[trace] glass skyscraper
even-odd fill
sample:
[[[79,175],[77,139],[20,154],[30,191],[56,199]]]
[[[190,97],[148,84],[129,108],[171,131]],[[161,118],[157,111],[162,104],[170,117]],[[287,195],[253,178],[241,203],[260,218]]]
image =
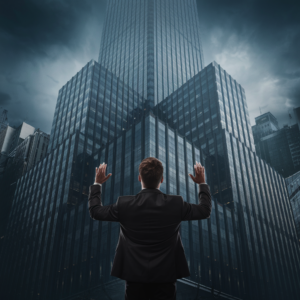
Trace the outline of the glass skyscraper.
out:
[[[188,202],[196,203],[198,189],[188,176],[195,161],[199,161],[205,166],[206,178],[212,192],[212,212],[209,219],[181,222],[181,236],[191,272],[191,277],[178,280],[178,299],[194,299],[201,296],[209,296],[213,291],[220,295],[220,299],[296,299],[300,292],[299,245],[287,192],[283,177],[256,155],[244,89],[214,61],[204,68],[199,34],[195,0],[176,0],[120,1],[115,0],[108,3],[106,22],[98,62],[92,60],[59,90],[47,156],[18,180],[1,255],[1,290],[8,299],[79,299],[83,297],[90,299],[121,299],[124,294],[124,282],[109,275],[120,228],[118,223],[94,221],[90,218],[88,208],[88,188],[94,181],[95,167],[104,161],[113,175],[103,186],[103,205],[116,202],[118,195],[136,194],[141,188],[138,178],[138,165],[144,157],[155,156],[163,162],[165,179],[160,189],[165,193],[180,194]]]
[[[150,105],[154,105],[158,103],[178,88],[189,79],[198,73],[204,66],[200,37],[196,2],[192,0],[166,0],[162,1],[148,0],[110,0],[108,4],[105,27],[103,32],[99,57],[99,63],[117,76],[142,96],[148,100]]]
[[[293,175],[285,179],[286,184],[288,193],[292,208],[294,218],[297,232],[299,241],[300,243],[300,172],[298,172]]]
[[[284,127],[257,140],[255,144],[257,154],[285,178],[289,177],[296,173],[300,171],[300,129],[297,123],[290,126],[284,124]]]

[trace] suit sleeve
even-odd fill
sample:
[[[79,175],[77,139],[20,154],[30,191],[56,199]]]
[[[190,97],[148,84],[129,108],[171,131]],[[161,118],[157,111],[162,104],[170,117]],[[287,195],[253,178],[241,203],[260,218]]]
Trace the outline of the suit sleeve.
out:
[[[211,202],[211,196],[210,189],[208,184],[200,184],[199,187],[199,195],[198,193],[199,204],[192,204],[187,202],[182,199],[183,204],[182,209],[182,221],[189,220],[196,220],[205,219],[210,217],[212,207]]]
[[[91,185],[89,188],[89,193],[88,204],[90,216],[92,219],[102,221],[108,221],[119,222],[118,207],[118,203],[119,197],[115,204],[103,206],[101,201],[102,187],[103,186],[97,185]]]

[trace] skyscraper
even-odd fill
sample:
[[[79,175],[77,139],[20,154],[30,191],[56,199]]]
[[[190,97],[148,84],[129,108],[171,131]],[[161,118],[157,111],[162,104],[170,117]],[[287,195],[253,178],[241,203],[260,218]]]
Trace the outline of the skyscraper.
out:
[[[199,33],[195,1],[176,0],[120,1],[115,0],[108,3],[106,23],[98,62],[91,61],[60,89],[55,110],[47,156],[33,168],[18,180],[13,206],[5,237],[0,281],[6,294],[17,299],[20,295],[34,299],[77,299],[84,295],[94,299],[119,299],[124,292],[124,282],[109,275],[117,240],[119,224],[92,220],[88,211],[88,186],[93,183],[95,168],[102,161],[108,162],[108,171],[114,175],[104,184],[103,193],[104,204],[114,203],[120,194],[134,194],[141,189],[137,179],[139,162],[145,157],[153,155],[159,158],[165,166],[163,192],[182,195],[185,200],[196,203],[197,186],[187,177],[195,160],[199,160],[205,166],[207,178],[212,194],[212,214],[208,220],[182,222],[181,234],[192,276],[178,281],[178,299],[193,299],[199,296],[207,296],[216,291],[222,299],[297,299],[300,284],[299,271],[299,246],[291,210],[283,178],[256,155],[244,88],[215,62],[204,68]]]
[[[252,130],[255,144],[259,142],[261,138],[273,133],[274,132],[280,130],[277,119],[269,112],[267,112],[255,118],[255,122],[256,124],[252,126]]]
[[[300,130],[300,107],[296,107],[298,108],[294,108],[293,110],[295,118],[299,128]]]
[[[108,3],[105,26],[102,36],[101,47],[98,62],[109,70],[136,91],[143,97],[148,100],[151,106],[157,104],[178,88],[189,79],[198,73],[204,66],[203,56],[200,39],[199,23],[196,2],[192,0],[168,0],[162,1],[146,0],[142,1],[136,0],[113,0]]]
[[[1,196],[0,201],[0,205],[1,209],[0,214],[0,236],[5,236],[5,228],[11,207],[16,186],[16,180],[31,168],[46,155],[49,139],[49,135],[37,129],[33,133],[22,139],[23,138],[18,139],[20,143],[8,154],[3,166],[3,171],[0,172],[0,192]],[[3,240],[2,238],[0,241],[0,248],[1,248]]]
[[[282,128],[257,139],[255,144],[257,155],[267,162],[271,166],[285,178],[286,178],[296,173],[300,170],[300,130],[298,124],[295,124],[290,126],[286,125]]]
[[[298,172],[293,175],[285,179],[286,184],[289,197],[291,204],[297,232],[299,241],[300,243],[300,172]]]

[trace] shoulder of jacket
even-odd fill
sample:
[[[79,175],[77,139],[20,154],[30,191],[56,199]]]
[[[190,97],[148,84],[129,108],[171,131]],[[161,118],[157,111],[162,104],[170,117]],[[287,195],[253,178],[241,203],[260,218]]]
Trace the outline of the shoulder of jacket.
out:
[[[130,200],[135,198],[135,195],[127,195],[123,196],[119,196],[118,199],[119,201],[123,201]]]
[[[163,194],[169,197],[179,197],[179,198],[183,196],[180,195],[168,194]]]
[[[181,195],[177,195],[167,194],[163,194],[168,198],[166,199],[174,200],[183,201],[183,199]]]

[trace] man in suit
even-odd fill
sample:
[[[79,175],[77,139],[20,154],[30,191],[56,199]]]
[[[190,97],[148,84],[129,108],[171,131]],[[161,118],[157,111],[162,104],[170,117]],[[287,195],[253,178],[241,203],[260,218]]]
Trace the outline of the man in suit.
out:
[[[112,174],[105,175],[107,164],[103,163],[96,170],[95,183],[89,187],[89,209],[90,215],[94,220],[120,222],[120,230],[119,239],[112,268],[111,275],[122,279],[126,281],[125,300],[176,299],[176,279],[190,276],[189,269],[180,236],[180,227],[181,221],[206,219],[210,217],[211,209],[211,196],[209,186],[205,181],[204,167],[198,162],[194,165],[195,175],[189,174],[190,178],[199,185],[198,204],[187,203],[180,195],[168,195],[161,192],[159,188],[163,180],[163,167],[161,161],[153,157],[148,157],[142,161],[139,167],[139,174],[138,179],[141,183],[142,190],[136,195],[119,196],[115,204],[103,206],[101,202],[102,185]]]

